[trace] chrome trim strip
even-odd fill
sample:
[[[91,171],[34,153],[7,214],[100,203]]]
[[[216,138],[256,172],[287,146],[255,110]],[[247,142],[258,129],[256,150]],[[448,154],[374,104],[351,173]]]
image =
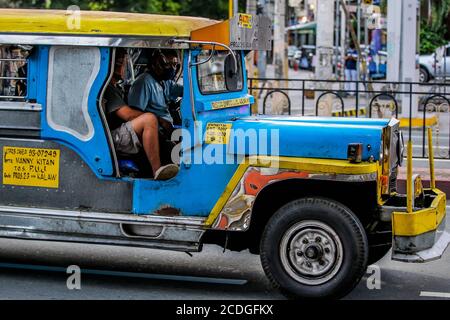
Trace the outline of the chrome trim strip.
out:
[[[44,217],[61,217],[75,219],[84,219],[92,221],[104,222],[127,223],[158,224],[167,224],[191,226],[195,226],[202,227],[204,223],[205,218],[187,217],[172,217],[148,215],[125,214],[115,213],[92,212],[88,211],[59,210],[22,207],[4,206],[0,206],[0,214],[5,213],[27,215],[33,216],[36,215]]]
[[[192,69],[193,65],[192,64],[192,52],[189,52],[188,55],[188,78],[190,94],[191,110],[194,123],[194,127],[195,125],[197,120],[196,119],[196,112],[194,98],[193,86],[192,73]]]
[[[64,45],[85,46],[108,47],[125,47],[146,48],[150,47],[163,48],[188,49],[189,48],[188,44],[182,43],[170,43],[168,42],[174,38],[164,37],[128,37],[106,36],[101,37],[81,35],[73,36],[63,34],[59,35],[37,34],[0,34],[0,44],[17,44],[40,45]],[[189,39],[187,38],[179,38],[182,39]]]
[[[24,102],[10,102],[0,101],[0,110],[17,111],[42,111],[42,105],[34,103]]]

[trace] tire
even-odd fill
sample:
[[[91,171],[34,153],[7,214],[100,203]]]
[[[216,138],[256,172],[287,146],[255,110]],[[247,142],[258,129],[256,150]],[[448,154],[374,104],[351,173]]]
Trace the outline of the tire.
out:
[[[419,81],[422,83],[428,83],[430,80],[430,75],[426,68],[425,68],[421,66],[420,68],[420,72]]]
[[[264,230],[261,240],[261,261],[263,269],[273,285],[289,298],[339,298],[344,296],[352,290],[359,282],[367,268],[368,254],[368,240],[363,227],[358,218],[346,207],[339,203],[332,200],[321,198],[303,198],[289,203],[278,210],[270,219]],[[317,271],[312,272],[311,267]],[[299,259],[303,264],[298,264]]]

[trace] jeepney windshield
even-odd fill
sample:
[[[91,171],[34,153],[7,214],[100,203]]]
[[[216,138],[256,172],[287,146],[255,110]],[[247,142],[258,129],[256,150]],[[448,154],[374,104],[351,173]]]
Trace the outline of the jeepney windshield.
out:
[[[237,64],[237,86],[235,90],[228,90],[225,78],[225,60],[230,53],[227,51],[215,51],[211,57],[211,51],[203,49],[197,57],[196,61],[201,64],[198,65],[198,77],[199,87],[202,94],[207,94],[220,93],[234,91],[241,91],[243,88],[243,80],[242,71],[241,56],[239,52],[236,52]],[[204,61],[208,62],[202,63]]]

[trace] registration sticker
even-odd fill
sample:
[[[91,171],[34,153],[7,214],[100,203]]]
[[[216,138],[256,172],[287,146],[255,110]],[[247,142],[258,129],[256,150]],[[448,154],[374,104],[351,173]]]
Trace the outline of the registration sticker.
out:
[[[219,109],[230,108],[240,106],[249,105],[250,103],[250,99],[248,98],[239,98],[237,99],[226,100],[220,101],[212,102],[212,109],[214,110]]]
[[[56,149],[28,148],[4,146],[3,149],[3,171],[2,176],[4,185],[30,186],[34,187],[59,188],[59,172],[60,150]]]
[[[238,23],[239,27],[243,28],[247,28],[252,29],[253,27],[253,16],[249,14],[239,14],[239,19]]]
[[[232,124],[216,123],[208,123],[206,130],[206,134],[205,141],[208,144],[228,144]]]

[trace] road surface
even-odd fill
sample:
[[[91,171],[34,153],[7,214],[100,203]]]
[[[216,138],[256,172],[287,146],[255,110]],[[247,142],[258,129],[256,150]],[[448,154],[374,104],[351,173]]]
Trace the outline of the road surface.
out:
[[[184,253],[136,248],[116,247],[2,239],[0,243],[0,299],[181,299],[225,299],[248,300],[286,299],[272,288],[261,267],[259,257],[245,252],[224,252],[217,246],[206,246],[201,253],[194,253],[192,257]],[[431,295],[443,300],[450,297],[450,249],[441,260],[425,264],[407,264],[390,261],[388,255],[379,262],[381,281],[381,289],[369,290],[367,286],[368,278],[364,277],[355,290],[344,299],[434,299]],[[69,290],[66,283],[69,275],[64,272],[69,265],[79,265],[82,271],[80,290]],[[450,219],[447,224],[450,231]],[[449,207],[446,212],[450,214]]]

